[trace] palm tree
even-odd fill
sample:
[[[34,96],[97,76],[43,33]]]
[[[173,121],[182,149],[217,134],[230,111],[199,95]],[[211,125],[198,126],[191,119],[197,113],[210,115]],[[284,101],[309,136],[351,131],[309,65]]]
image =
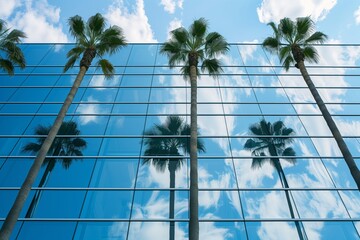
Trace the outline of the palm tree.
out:
[[[291,136],[295,134],[294,130],[291,128],[287,128],[282,121],[277,121],[272,124],[263,119],[258,123],[249,126],[250,134],[255,136],[246,141],[244,148],[251,151],[253,156],[255,156],[252,161],[251,168],[261,168],[265,162],[269,162],[276,170],[283,188],[288,189],[289,187],[286,177],[281,165],[279,157],[284,156],[284,160],[295,165],[296,161],[294,157],[296,154],[293,148],[287,146],[293,142],[293,140]],[[291,218],[295,218],[294,212],[288,190],[285,190],[285,193],[289,208]],[[304,239],[300,224],[297,220],[295,223],[300,240]],[[267,158],[268,154],[273,158]]]
[[[12,30],[8,28],[6,22],[0,18],[0,68],[7,72],[10,76],[14,74],[14,65],[19,65],[21,69],[25,68],[25,59],[22,50],[16,45],[21,42],[21,38],[26,38],[25,33],[19,30],[15,29]]]
[[[310,77],[305,66],[304,61],[306,60],[310,62],[318,62],[318,53],[312,44],[323,43],[328,37],[323,33],[318,31],[314,32],[315,27],[313,21],[308,17],[303,17],[301,18],[297,18],[295,22],[288,18],[281,19],[277,27],[272,21],[268,25],[274,30],[274,36],[266,38],[263,42],[264,48],[272,53],[278,54],[281,62],[286,71],[289,69],[290,65],[295,63],[295,67],[299,69],[322,114],[330,130],[333,135],[349,169],[356,183],[359,190],[360,190],[360,172],[340,132]]]
[[[87,142],[81,138],[77,137],[57,137],[54,141],[49,150],[49,155],[54,156],[81,156],[84,154],[80,151],[86,148]],[[62,166],[66,169],[68,169],[72,163],[74,159],[70,158],[64,158],[61,157],[57,158],[45,158],[43,164],[46,168],[38,186],[41,189],[46,183],[51,173],[54,168],[57,161],[61,162]],[[73,121],[66,121],[62,123],[57,135],[74,135],[72,136],[80,135],[80,131],[77,126],[77,123]],[[36,142],[32,142],[27,144],[23,147],[22,151],[26,152],[37,153],[40,149],[44,141],[44,137],[39,137]],[[29,218],[33,216],[40,197],[41,191],[37,190],[33,198],[25,217]],[[51,126],[46,127],[41,125],[35,129],[35,135],[46,136],[50,132]]]
[[[227,52],[229,48],[228,44],[222,35],[216,32],[212,32],[208,33],[208,23],[204,18],[200,18],[192,23],[188,30],[182,27],[176,29],[171,32],[171,39],[161,47],[161,52],[167,55],[169,59],[169,64],[171,68],[182,64],[181,72],[185,80],[190,79],[191,89],[191,95],[190,152],[190,205],[189,240],[198,240],[199,236],[198,209],[198,181],[197,158],[197,153],[198,149],[197,144],[197,78],[200,73],[198,66],[200,61],[202,72],[208,72],[210,76],[215,76],[222,71],[219,60],[216,57]]]
[[[101,67],[105,77],[110,78],[114,72],[114,67],[109,61],[102,58],[106,54],[114,54],[122,47],[126,45],[125,39],[121,29],[117,26],[111,26],[106,29],[106,22],[102,15],[98,13],[87,20],[86,24],[80,16],[71,17],[68,22],[70,34],[76,38],[76,46],[70,50],[67,55],[69,59],[64,68],[64,72],[73,67],[76,61],[81,57],[79,72],[70,91],[65,100],[51,128],[48,135],[44,141],[29,172],[3,225],[0,231],[0,239],[8,239],[15,224],[28,195],[41,167],[67,112],[80,85],[82,80],[95,57],[100,58],[96,64]]]
[[[145,146],[147,147],[144,153],[145,156],[155,156],[151,158],[143,158],[143,164],[153,164],[157,170],[164,172],[167,166],[170,174],[170,187],[171,189],[175,188],[175,172],[180,169],[184,161],[183,155],[178,151],[181,150],[183,154],[189,153],[191,148],[188,136],[190,135],[190,125],[185,123],[183,119],[178,116],[168,116],[164,124],[158,125],[157,124],[150,130],[145,132],[144,135],[151,136],[155,136],[146,138],[144,142]],[[175,194],[174,190],[170,190],[169,218],[174,220],[174,204]],[[174,240],[175,238],[174,222],[171,221],[170,224],[169,239]],[[205,147],[202,140],[198,139],[197,142],[197,150],[205,153]]]

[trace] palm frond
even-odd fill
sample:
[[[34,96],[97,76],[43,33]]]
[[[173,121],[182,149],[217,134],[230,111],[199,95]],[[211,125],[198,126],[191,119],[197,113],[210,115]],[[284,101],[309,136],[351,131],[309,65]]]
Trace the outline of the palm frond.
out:
[[[21,43],[21,38],[26,38],[26,34],[22,31],[15,29],[13,29],[13,31],[12,29],[4,39],[5,41],[9,41],[15,43]]]
[[[63,72],[65,72],[74,66],[74,65],[76,61],[79,57],[80,56],[74,56],[70,57],[64,67]]]
[[[284,18],[282,19],[281,19],[278,27],[279,31],[279,33],[281,36],[287,43],[292,44],[294,43],[295,29],[295,25],[293,21],[289,18]]]
[[[305,43],[308,44],[313,44],[320,43],[320,44],[324,43],[327,39],[328,38],[327,35],[321,32],[317,31],[318,32],[315,32],[309,37],[305,40]]]
[[[207,20],[203,18],[199,18],[192,23],[190,27],[189,32],[194,38],[204,39],[205,36],[207,32],[208,24]]]
[[[278,53],[280,45],[280,43],[276,38],[272,37],[268,37],[263,41],[262,45],[265,49],[272,53]]]
[[[290,67],[291,66],[295,64],[295,60],[294,59],[292,56],[293,55],[288,55],[283,61],[283,66],[286,71],[288,71]]]
[[[189,38],[189,34],[187,30],[185,28],[181,27],[170,32],[171,36],[171,40],[172,42],[176,42],[181,45],[185,44],[188,40]]]
[[[252,160],[251,168],[256,169],[257,169],[261,168],[264,164],[270,160],[269,158],[266,158],[266,154],[262,152],[256,155],[257,157]]]
[[[81,16],[77,15],[72,17],[71,17],[68,19],[69,31],[71,35],[75,38],[77,42],[81,39],[86,39],[85,34],[85,24]]]
[[[300,43],[306,39],[313,30],[314,28],[314,24],[310,17],[301,17],[296,19],[296,32],[295,41],[293,42]]]
[[[99,40],[96,46],[97,51],[100,56],[102,56],[106,53],[113,54],[115,53],[123,47],[127,45],[125,37],[121,28],[117,26],[112,26],[107,29],[99,36]]]
[[[114,76],[115,70],[113,66],[108,60],[104,59],[100,59],[97,63],[97,65],[101,67],[101,69],[104,74],[106,78],[110,79]]]
[[[221,73],[223,70],[221,66],[220,65],[220,60],[219,60],[215,58],[211,59],[205,59],[202,64],[201,68],[202,72],[208,72],[210,76],[217,77],[219,73]]]
[[[206,36],[205,47],[205,51],[208,57],[208,58],[212,58],[216,57],[221,54],[226,54],[229,50],[229,46],[224,37],[218,33],[216,32],[211,32]]]
[[[106,25],[106,22],[103,16],[99,13],[97,13],[89,18],[87,22],[87,26],[88,26],[93,38],[95,38],[100,37],[103,32]]]
[[[308,61],[309,62],[313,63],[317,63],[319,60],[319,56],[316,49],[312,46],[309,45],[304,48],[303,49],[304,59]]]
[[[10,75],[14,75],[14,68],[13,64],[10,60],[4,59],[0,59],[0,68],[7,72]]]

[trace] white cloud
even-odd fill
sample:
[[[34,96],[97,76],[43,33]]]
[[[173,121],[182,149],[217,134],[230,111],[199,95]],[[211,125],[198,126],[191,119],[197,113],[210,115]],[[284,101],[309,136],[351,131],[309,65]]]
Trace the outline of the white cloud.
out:
[[[354,13],[355,20],[356,24],[360,24],[360,5],[358,8]]]
[[[329,12],[336,4],[338,0],[312,0],[292,1],[290,5],[289,0],[263,0],[260,7],[257,8],[257,12],[259,21],[263,23],[267,23],[271,21],[276,22],[285,17],[293,19],[297,17],[311,16],[311,18],[315,21],[323,20]]]
[[[40,0],[36,1],[32,0],[29,0],[24,3],[20,4],[17,2],[11,2],[15,3],[7,9],[14,11],[16,8],[17,12],[14,17],[8,20],[12,26],[25,32],[28,37],[23,41],[28,42],[47,42],[45,43],[55,42],[64,43],[69,41],[66,35],[63,31],[60,23],[60,8],[55,7],[49,4],[48,4],[47,0]]]
[[[169,24],[167,31],[168,32],[167,39],[170,39],[171,35],[170,37],[170,32],[173,30],[178,28],[182,26],[182,24],[181,20],[180,20],[176,18],[172,20]]]
[[[164,7],[164,10],[169,13],[172,14],[175,12],[177,6],[178,7],[182,9],[183,4],[183,0],[161,0],[161,5],[165,6]]]
[[[124,4],[122,0],[114,1],[114,3],[108,8],[108,12],[104,15],[112,25],[117,25],[123,29],[126,37],[127,41],[132,42],[157,42],[157,40],[155,39],[144,8],[144,0],[137,0],[133,11],[130,11]]]
[[[13,13],[14,9],[20,6],[21,5],[21,1],[19,0],[8,0],[4,1],[1,1],[0,4],[0,18],[2,19],[6,19]]]

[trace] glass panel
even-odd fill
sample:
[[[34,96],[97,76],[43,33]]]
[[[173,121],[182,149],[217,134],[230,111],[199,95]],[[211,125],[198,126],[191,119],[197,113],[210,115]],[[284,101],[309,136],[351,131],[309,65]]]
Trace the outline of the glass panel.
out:
[[[157,50],[157,46],[156,45],[142,44],[135,44],[137,45],[133,45],[133,46],[127,65],[132,66],[153,66],[155,62],[155,58]]]
[[[138,117],[128,116],[112,116],[114,117],[110,117],[110,121],[109,121],[107,129],[106,134],[111,135],[140,135],[143,133],[144,129],[145,116]]]
[[[38,239],[41,235],[41,239],[51,239],[58,240],[71,239],[73,235],[75,229],[76,223],[74,222],[47,222],[43,221],[41,222],[24,222],[24,224],[17,239],[20,240],[20,239],[24,240],[31,239]]]
[[[163,239],[169,239],[169,222],[131,222],[130,224],[128,240],[135,240],[140,239],[144,240]],[[177,228],[176,227],[175,232],[176,236],[180,236],[175,238],[178,239],[185,239],[182,237],[185,237],[185,233],[179,229]]]
[[[239,196],[237,191],[199,191],[199,217],[206,219],[241,219],[242,217],[241,204],[240,206]]]
[[[99,154],[105,156],[137,156],[140,152],[141,143],[141,139],[139,138],[105,138],[103,142]]]
[[[281,236],[286,236],[286,239],[293,240],[299,239],[295,224],[294,222],[247,222],[246,225],[247,232],[249,240],[260,240],[262,239],[275,240],[279,239],[279,234],[281,234]],[[309,237],[309,239],[313,239],[311,238]]]
[[[306,230],[308,238],[310,239],[315,238],[319,236],[324,239],[331,239],[348,240],[352,240],[359,239],[359,236],[352,222],[304,222],[303,224]]]
[[[100,190],[96,191],[89,191],[86,197],[83,210],[80,217],[87,218],[130,218],[130,209],[131,205],[130,204],[132,199],[133,193],[132,191],[120,191],[116,190],[108,191],[103,191]]]
[[[85,196],[85,191],[79,191],[51,190],[42,190],[39,197],[33,217],[38,218],[75,218],[79,217],[80,210]]]
[[[199,228],[200,232],[199,239],[230,240],[247,239],[244,224],[240,222],[235,222],[237,223],[231,222],[200,222],[199,224]]]
[[[89,240],[110,239],[112,239],[125,240],[127,236],[128,226],[128,222],[79,222],[75,234],[74,239],[77,240],[81,240],[85,239]]]
[[[135,176],[137,171],[138,165],[138,160],[132,159],[98,159],[94,171],[90,186],[93,187],[104,187],[108,188],[112,187],[133,188],[135,181]]]

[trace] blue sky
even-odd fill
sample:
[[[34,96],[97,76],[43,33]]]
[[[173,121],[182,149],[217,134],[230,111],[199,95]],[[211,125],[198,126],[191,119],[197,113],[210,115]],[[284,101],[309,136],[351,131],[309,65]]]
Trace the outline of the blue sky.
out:
[[[270,28],[265,25],[270,21],[277,21],[284,17],[294,18],[304,16],[310,16],[317,24],[318,29],[329,35],[330,42],[351,43],[358,43],[360,39],[360,2],[356,0],[304,0],[300,1],[278,0],[221,0],[100,0],[8,0],[0,1],[0,18],[8,21],[9,25],[27,32],[28,37],[25,42],[71,42],[75,41],[68,35],[67,19],[77,14],[85,19],[98,12],[106,16],[110,24],[115,24],[123,28],[129,42],[163,42],[167,39],[169,30],[182,26],[187,27],[195,19],[203,17],[209,20],[211,31],[218,31],[230,42],[260,42],[271,33]]]

